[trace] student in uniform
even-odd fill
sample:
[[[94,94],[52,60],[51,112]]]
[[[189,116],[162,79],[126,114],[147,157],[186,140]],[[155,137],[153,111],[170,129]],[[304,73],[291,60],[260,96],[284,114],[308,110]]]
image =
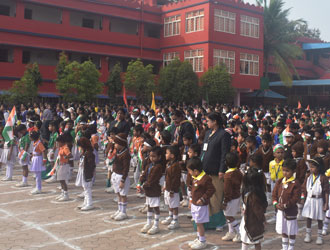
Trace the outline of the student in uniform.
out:
[[[18,150],[19,152],[18,156],[19,160],[19,164],[22,166],[23,172],[22,181],[15,186],[17,187],[24,187],[28,186],[27,182],[28,174],[28,164],[30,160],[30,156],[29,151],[31,142],[27,130],[26,126],[22,124],[20,124],[17,128],[17,132],[20,139],[19,140]]]
[[[223,204],[224,212],[228,225],[229,230],[226,235],[221,239],[225,241],[241,242],[239,228],[239,223],[235,220],[234,216],[236,216],[240,210],[241,185],[243,176],[238,168],[239,160],[237,153],[227,153],[225,161],[228,169],[225,174],[224,179],[224,199]]]
[[[294,250],[295,241],[298,231],[298,227],[297,218],[298,210],[297,203],[299,202],[301,194],[301,187],[299,182],[296,178],[294,174],[296,170],[297,165],[295,160],[291,159],[288,159],[284,161],[282,169],[283,173],[283,178],[277,181],[272,194],[273,202],[274,207],[277,209],[276,226],[276,232],[282,235],[282,250]]]
[[[149,153],[150,162],[145,168],[140,178],[140,182],[145,192],[146,198],[146,203],[148,207],[147,218],[147,222],[141,230],[141,233],[146,233],[152,235],[159,233],[160,229],[159,228],[160,208],[159,210],[161,191],[160,180],[162,176],[163,168],[161,163],[162,157],[162,149],[157,146],[152,148],[150,154]],[[155,213],[154,218],[154,223],[152,224],[153,213]]]
[[[324,175],[324,171],[323,160],[319,156],[308,161],[310,165],[310,174],[307,175],[305,181],[302,186],[302,196],[301,194],[302,203],[304,206],[302,213],[303,217],[307,218],[306,236],[305,237],[304,242],[309,243],[312,241],[311,236],[311,228],[312,220],[318,220],[318,231],[316,243],[318,245],[323,245],[322,227],[323,229],[323,221],[325,218],[325,213],[329,208],[329,183],[328,178]]]
[[[202,249],[207,246],[206,242],[204,225],[202,224],[209,222],[209,203],[210,199],[215,192],[211,177],[206,174],[203,170],[202,164],[199,158],[191,158],[187,163],[187,167],[188,171],[193,178],[191,194],[192,196],[191,211],[193,219],[197,226],[197,239],[189,243],[190,249]]]

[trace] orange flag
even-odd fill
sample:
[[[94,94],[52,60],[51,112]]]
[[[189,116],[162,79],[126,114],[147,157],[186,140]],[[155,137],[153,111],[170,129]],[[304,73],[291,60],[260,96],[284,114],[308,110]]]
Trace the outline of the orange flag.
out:
[[[308,112],[310,109],[310,105],[308,105],[307,108]]]
[[[302,109],[300,108],[302,107],[300,101],[298,101],[298,109]]]
[[[126,106],[128,109],[128,106],[126,92],[125,86],[123,84],[123,99]]]

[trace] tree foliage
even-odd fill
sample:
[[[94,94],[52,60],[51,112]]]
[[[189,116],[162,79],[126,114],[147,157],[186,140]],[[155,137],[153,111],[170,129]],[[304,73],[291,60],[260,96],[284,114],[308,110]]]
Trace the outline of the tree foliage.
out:
[[[308,38],[321,40],[321,34],[320,30],[315,28],[311,28],[309,27],[307,22],[306,21],[302,23],[301,23],[296,26],[296,32],[298,32],[299,33],[301,37],[306,37]]]
[[[16,81],[13,83],[13,87],[9,90],[11,99],[12,101],[16,101],[19,100],[20,102],[24,102],[33,101],[38,95],[38,88],[42,83],[42,77],[37,63],[32,63],[34,64],[28,64],[24,73],[24,74],[20,80]]]
[[[108,88],[108,95],[111,100],[114,100],[116,97],[116,95],[121,93],[122,89],[122,82],[121,77],[122,69],[120,63],[117,63],[112,70],[109,75],[106,85]]]
[[[124,84],[127,89],[136,93],[136,97],[139,102],[151,101],[152,92],[155,90],[155,77],[153,73],[153,65],[149,64],[145,67],[140,59],[136,59],[138,60],[133,60],[129,62],[125,76],[125,80]]]
[[[225,65],[219,65],[209,69],[208,71],[204,73],[200,80],[202,84],[202,93],[204,98],[208,99],[210,104],[223,103],[231,102],[234,96],[235,91],[231,84],[231,77]]]
[[[278,72],[281,80],[285,85],[290,86],[292,85],[293,73],[299,77],[297,72],[294,66],[293,61],[301,56],[302,52],[301,48],[297,45],[295,43],[300,34],[296,29],[297,25],[304,23],[302,19],[290,21],[288,18],[290,9],[283,10],[284,4],[283,0],[270,0],[269,4],[265,1],[257,1],[261,6],[263,3],[264,11],[264,56],[265,76],[268,77],[269,73],[269,64],[271,60]]]
[[[97,94],[101,93],[103,85],[99,80],[100,74],[94,63],[89,60],[82,63],[81,64],[75,61],[69,63],[65,66],[63,71],[62,65],[57,67],[62,69],[57,73],[61,72],[56,81],[56,87],[62,95],[64,100],[69,101],[85,101],[95,99]]]

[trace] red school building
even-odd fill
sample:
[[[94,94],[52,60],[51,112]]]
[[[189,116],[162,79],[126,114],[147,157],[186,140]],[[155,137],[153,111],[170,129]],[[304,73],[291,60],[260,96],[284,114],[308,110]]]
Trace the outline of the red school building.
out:
[[[38,62],[44,81],[39,91],[41,96],[58,93],[53,81],[56,77],[55,68],[61,51],[65,51],[71,60],[82,62],[91,58],[101,72],[101,81],[105,82],[111,69],[117,62],[121,62],[124,70],[130,60],[140,58],[146,63],[154,65],[155,73],[158,73],[160,67],[167,64],[176,57],[190,61],[195,72],[200,76],[209,68],[220,63],[225,63],[232,78],[232,84],[237,89],[236,104],[240,103],[240,93],[259,89],[263,68],[263,9],[252,5],[246,4],[239,0],[187,0],[160,6],[153,0],[1,0],[0,5],[0,89],[5,90],[11,87],[13,81],[19,79],[23,74],[27,63]]]

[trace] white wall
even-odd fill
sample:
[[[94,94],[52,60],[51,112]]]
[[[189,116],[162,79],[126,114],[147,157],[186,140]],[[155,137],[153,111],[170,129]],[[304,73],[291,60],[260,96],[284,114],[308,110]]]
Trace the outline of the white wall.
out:
[[[60,9],[47,7],[43,6],[36,5],[32,4],[28,4],[26,2],[25,7],[32,10],[32,20],[41,21],[45,22],[58,23],[60,24],[62,19],[62,14]]]

